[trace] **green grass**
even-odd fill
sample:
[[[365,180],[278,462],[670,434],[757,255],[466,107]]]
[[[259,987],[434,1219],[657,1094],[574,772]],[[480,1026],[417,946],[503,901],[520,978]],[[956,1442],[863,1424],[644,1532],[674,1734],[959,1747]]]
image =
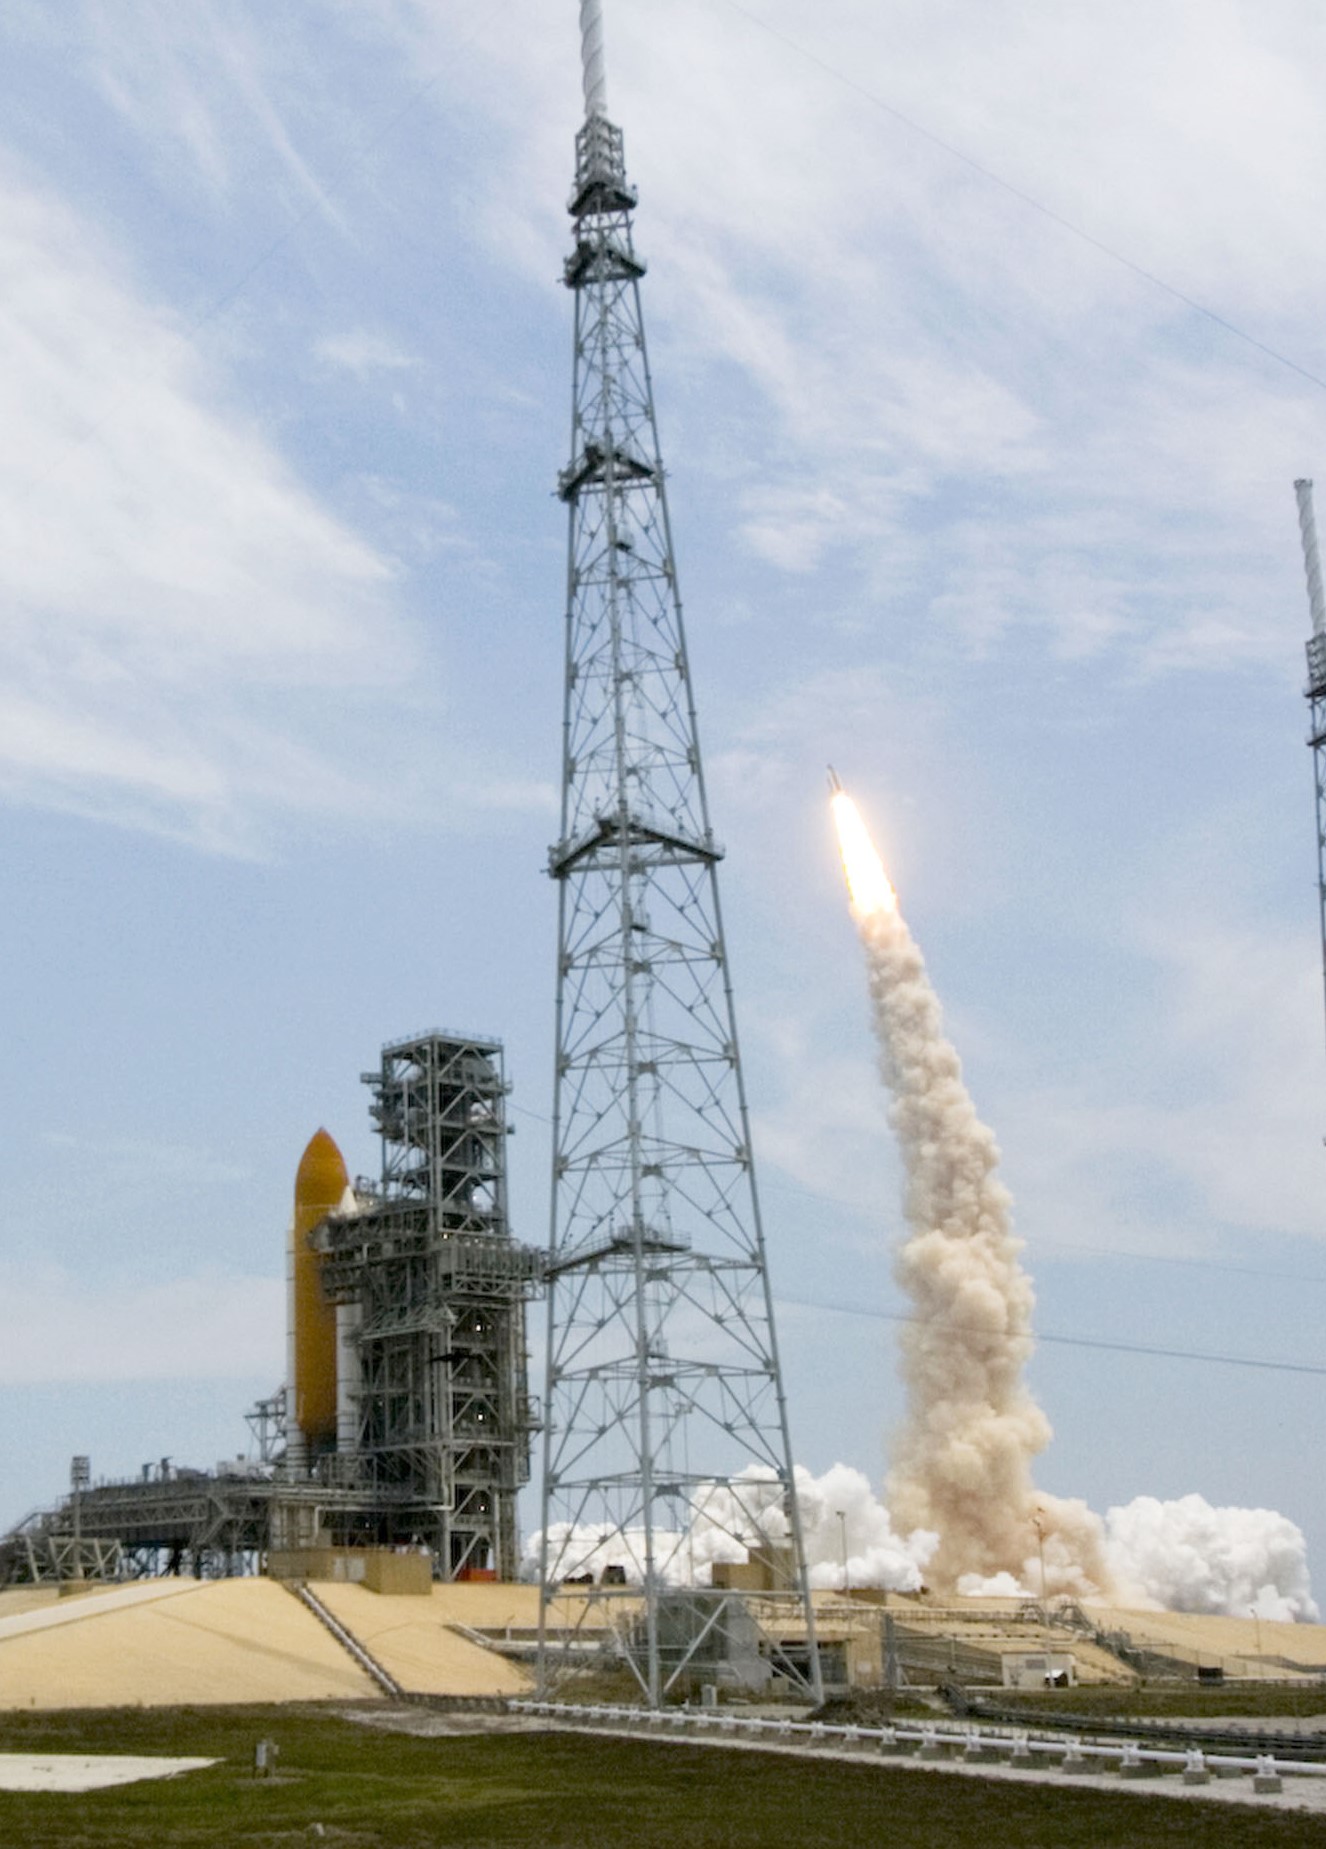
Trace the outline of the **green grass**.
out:
[[[882,1726],[894,1721],[949,1719],[950,1715],[942,1702],[901,1691],[858,1689],[843,1695],[832,1696],[818,1709],[809,1714],[808,1718],[836,1725]]]
[[[1186,1683],[1125,1688],[1081,1687],[1041,1692],[971,1689],[973,1696],[1001,1707],[1019,1707],[1034,1716],[1037,1712],[1068,1711],[1085,1715],[1196,1718],[1219,1717],[1295,1718],[1326,1717],[1326,1685],[1296,1686],[1249,1683],[1220,1685]]]
[[[786,1759],[700,1747],[553,1734],[476,1734],[428,1739],[389,1734],[312,1709],[224,1709],[0,1717],[0,1749],[222,1755],[227,1763],[183,1778],[79,1795],[0,1795],[0,1844],[5,1849],[137,1849],[171,1844],[223,1849],[289,1849],[321,1840],[335,1849],[442,1849],[449,1844],[537,1849],[763,1849],[764,1845],[849,1849],[884,1841],[896,1849],[1130,1849],[1151,1839],[1194,1849],[1220,1843],[1255,1849],[1321,1849],[1323,1821],[1282,1811],[1190,1803],[1126,1793],[1003,1784],[887,1767]],[[264,1735],[280,1742],[281,1781],[257,1782],[250,1773],[254,1741]]]

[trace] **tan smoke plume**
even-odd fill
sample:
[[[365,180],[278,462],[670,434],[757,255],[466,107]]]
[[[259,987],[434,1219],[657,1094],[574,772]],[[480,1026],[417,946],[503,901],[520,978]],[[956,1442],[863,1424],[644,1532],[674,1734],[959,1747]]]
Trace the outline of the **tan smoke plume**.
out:
[[[1033,1289],[1018,1260],[1023,1245],[1011,1231],[1011,1198],[996,1175],[1000,1151],[965,1090],[959,1058],[944,1032],[940,1004],[876,851],[851,799],[838,789],[832,802],[854,915],[866,952],[873,1021],[904,1167],[907,1238],[896,1255],[895,1273],[914,1310],[900,1337],[907,1406],[886,1491],[891,1518],[900,1533],[929,1528],[941,1538],[926,1575],[935,1588],[950,1589],[968,1575],[982,1580],[1007,1572],[1034,1591],[1046,1589],[1084,1593],[1107,1587],[1099,1523],[1083,1504],[1037,1495],[1031,1462],[1049,1441],[1052,1428],[1022,1379],[1032,1348]]]

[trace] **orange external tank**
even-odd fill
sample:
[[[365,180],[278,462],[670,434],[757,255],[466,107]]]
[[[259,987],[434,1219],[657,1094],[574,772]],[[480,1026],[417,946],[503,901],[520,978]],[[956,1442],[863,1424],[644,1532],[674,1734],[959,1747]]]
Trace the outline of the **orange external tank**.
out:
[[[325,1129],[319,1129],[310,1141],[299,1164],[295,1184],[291,1258],[294,1407],[295,1422],[310,1447],[322,1448],[336,1436],[337,1418],[336,1312],[323,1290],[320,1257],[309,1245],[309,1233],[328,1213],[339,1207],[350,1182],[341,1151]]]

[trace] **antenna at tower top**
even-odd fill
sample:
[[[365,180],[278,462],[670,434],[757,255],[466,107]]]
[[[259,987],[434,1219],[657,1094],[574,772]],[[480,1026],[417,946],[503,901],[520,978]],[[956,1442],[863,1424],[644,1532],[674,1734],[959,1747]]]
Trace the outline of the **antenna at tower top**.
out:
[[[1322,570],[1313,507],[1313,482],[1309,479],[1299,479],[1294,482],[1306,571],[1310,607],[1314,636],[1319,637],[1326,633],[1326,597],[1323,593]]]
[[[586,120],[607,116],[606,75],[604,52],[604,33],[601,0],[580,0],[580,16],[583,80]]]
[[[1313,632],[1306,645],[1308,679],[1305,691],[1310,711],[1309,747],[1313,750],[1317,829],[1319,918],[1322,943],[1323,967],[1326,971],[1326,597],[1323,593],[1322,569],[1313,508],[1312,480],[1303,478],[1294,483],[1304,555]]]

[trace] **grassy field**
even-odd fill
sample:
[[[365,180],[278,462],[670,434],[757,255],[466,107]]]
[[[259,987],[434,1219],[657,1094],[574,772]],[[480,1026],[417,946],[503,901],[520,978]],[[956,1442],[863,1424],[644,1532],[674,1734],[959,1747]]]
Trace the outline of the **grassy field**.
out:
[[[222,1756],[224,1764],[180,1779],[80,1795],[0,1795],[0,1844],[5,1849],[147,1849],[147,1845],[194,1845],[228,1849],[287,1849],[318,1842],[340,1849],[441,1849],[445,1844],[537,1849],[760,1849],[769,1844],[854,1849],[882,1840],[897,1849],[1123,1849],[1154,1839],[1170,1845],[1247,1845],[1249,1849],[1321,1849],[1322,1819],[1103,1791],[1010,1785],[878,1766],[783,1760],[757,1754],[549,1734],[482,1734],[422,1739],[382,1732],[316,1709],[229,1709],[0,1717],[0,1749]],[[279,1780],[257,1782],[250,1772],[254,1742],[266,1735],[281,1745]]]
[[[1301,1686],[1249,1683],[1212,1686],[1191,1683],[1178,1686],[1158,1684],[1130,1689],[1080,1686],[1065,1690],[1033,1692],[971,1690],[973,1695],[1004,1708],[1017,1706],[1033,1718],[1037,1712],[1059,1710],[1113,1717],[1200,1718],[1216,1717],[1301,1718],[1321,1717],[1326,1723],[1326,1686]]]

